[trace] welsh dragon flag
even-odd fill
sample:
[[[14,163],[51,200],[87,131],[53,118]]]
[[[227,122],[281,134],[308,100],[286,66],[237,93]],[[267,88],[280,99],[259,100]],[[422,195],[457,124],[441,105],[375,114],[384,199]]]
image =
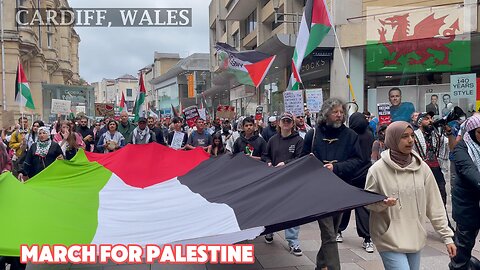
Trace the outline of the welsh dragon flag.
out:
[[[7,218],[0,221],[0,256],[18,256],[21,244],[33,245],[60,244],[68,246],[74,244],[188,244],[230,244],[257,237],[261,234],[272,232],[314,221],[318,218],[332,213],[382,201],[385,197],[364,191],[349,185],[323,167],[319,160],[309,155],[292,162],[280,168],[270,167],[243,154],[225,155],[212,160],[204,150],[178,151],[158,144],[136,145],[130,144],[116,152],[102,154],[79,151],[72,161],[58,160],[25,183],[21,183],[9,172],[0,175],[0,213]],[[284,198],[303,198],[293,204]]]
[[[332,27],[329,17],[325,0],[307,0],[300,27],[292,60],[292,73],[289,84],[289,89],[298,90],[301,82],[300,73],[302,63],[304,58],[308,56],[321,43]]]
[[[22,106],[33,110],[36,108],[35,107],[29,85],[22,66],[19,60],[18,64],[16,76],[15,93],[15,101],[21,105]]]
[[[125,98],[124,94],[122,91],[122,95],[119,107],[120,107],[120,112],[124,111],[128,112],[127,104]]]
[[[144,117],[146,113],[146,110],[144,105],[146,96],[146,89],[144,83],[143,75],[141,72],[139,82],[139,91],[134,107],[134,115],[135,113],[134,121],[136,122],[138,121],[140,117]]]
[[[215,47],[219,58],[221,68],[233,74],[238,82],[242,84],[258,87],[264,79],[274,61],[276,56],[272,56],[254,50],[238,52],[236,49],[225,43],[217,43]]]

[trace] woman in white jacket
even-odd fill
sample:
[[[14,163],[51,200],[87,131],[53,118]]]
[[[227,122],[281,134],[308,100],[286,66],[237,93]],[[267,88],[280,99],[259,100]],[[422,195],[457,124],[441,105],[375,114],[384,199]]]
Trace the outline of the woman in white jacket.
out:
[[[424,225],[428,217],[435,230],[443,239],[450,257],[456,256],[456,248],[453,242],[453,231],[449,228],[440,193],[433,175],[427,164],[423,162],[420,156],[412,150],[414,143],[414,131],[410,124],[402,121],[398,121],[391,124],[386,131],[385,145],[389,149],[381,153],[381,159],[371,167],[367,176],[366,190],[382,194],[389,197],[382,202],[368,206],[371,211],[370,220],[370,229],[371,237],[379,252],[386,270],[420,270],[420,253],[425,245],[427,235]]]

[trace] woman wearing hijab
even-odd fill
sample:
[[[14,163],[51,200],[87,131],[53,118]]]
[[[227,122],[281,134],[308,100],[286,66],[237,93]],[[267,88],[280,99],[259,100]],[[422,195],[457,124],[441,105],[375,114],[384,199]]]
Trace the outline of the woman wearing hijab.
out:
[[[123,135],[119,132],[117,131],[118,129],[118,123],[114,120],[110,120],[107,125],[107,129],[108,128],[106,132],[102,134],[97,145],[97,148],[100,153],[107,153],[115,151],[119,149],[124,146],[125,146],[125,139]]]
[[[451,260],[450,269],[460,270],[475,269],[478,268],[470,268],[471,253],[475,243],[480,227],[480,131],[480,115],[475,115],[468,119],[465,125],[466,131],[462,139],[456,146],[453,153],[453,158],[455,165],[456,180],[453,187],[452,194],[453,217],[456,222],[457,227],[455,233],[455,242],[458,247],[457,255]]]
[[[63,153],[59,145],[50,139],[50,133],[47,127],[40,127],[38,130],[38,141],[32,145],[28,151],[25,159],[23,173],[19,174],[19,179],[24,181],[23,176],[27,175],[30,179],[43,170],[51,164],[57,159],[64,159]]]
[[[371,210],[370,217],[370,231],[371,237],[379,252],[386,270],[395,269],[416,270],[420,269],[420,253],[425,245],[427,232],[424,227],[425,219],[429,219],[436,232],[440,235],[446,245],[450,257],[454,257],[456,253],[456,247],[452,240],[453,232],[449,227],[441,196],[434,177],[429,167],[416,152],[412,151],[414,143],[414,129],[408,122],[398,121],[391,124],[386,131],[385,145],[389,149],[381,153],[381,159],[374,164],[368,172],[365,190],[382,194],[389,197],[381,202],[366,207]]]

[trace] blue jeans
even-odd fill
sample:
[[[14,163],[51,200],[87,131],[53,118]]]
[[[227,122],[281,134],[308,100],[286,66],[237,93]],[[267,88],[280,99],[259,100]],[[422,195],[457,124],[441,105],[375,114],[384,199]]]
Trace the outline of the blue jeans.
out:
[[[285,237],[288,242],[290,247],[293,247],[301,245],[298,239],[300,228],[300,226],[295,226],[297,227],[290,228],[285,230]]]
[[[386,252],[380,252],[381,257],[385,268],[385,270],[420,270],[420,263],[421,253],[420,251],[416,253],[408,253]]]

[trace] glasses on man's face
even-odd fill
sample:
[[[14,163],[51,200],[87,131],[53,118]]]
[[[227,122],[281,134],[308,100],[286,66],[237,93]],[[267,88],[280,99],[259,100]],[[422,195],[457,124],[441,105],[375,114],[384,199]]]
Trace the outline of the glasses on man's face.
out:
[[[298,116],[295,118],[300,119],[304,119],[304,116]]]
[[[87,121],[80,121],[80,123],[87,123]]]

